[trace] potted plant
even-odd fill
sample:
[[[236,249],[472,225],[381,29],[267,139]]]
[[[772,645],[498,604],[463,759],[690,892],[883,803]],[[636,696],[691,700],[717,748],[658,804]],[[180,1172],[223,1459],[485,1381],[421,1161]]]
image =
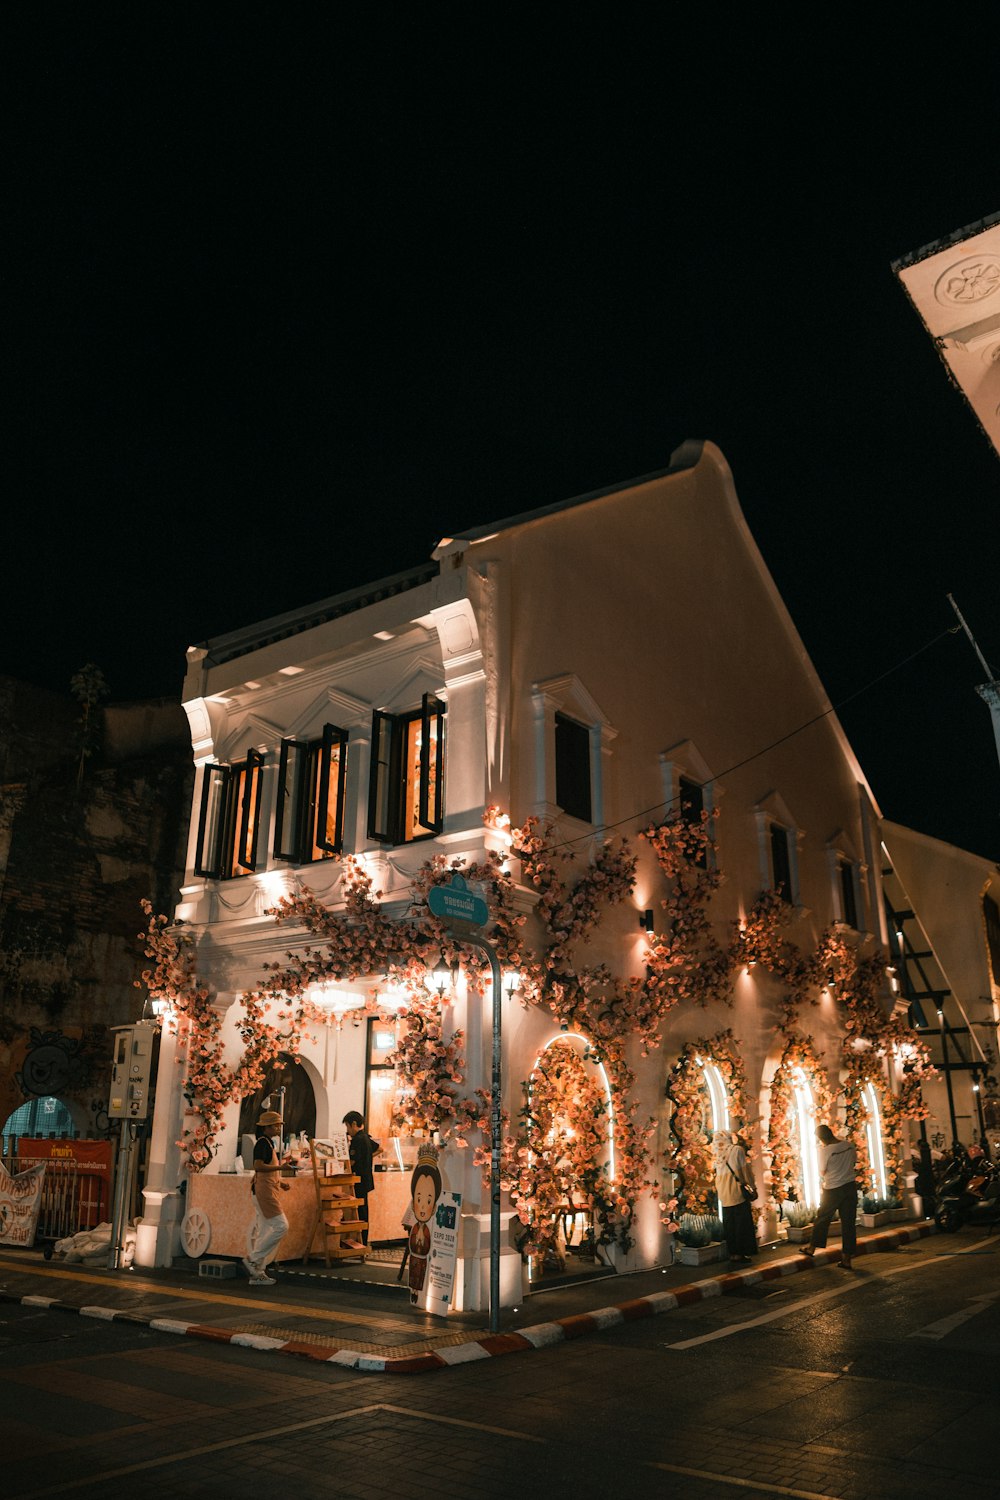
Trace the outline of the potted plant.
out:
[[[866,1228],[872,1229],[887,1225],[891,1220],[890,1212],[885,1199],[873,1194],[863,1194],[858,1222]]]
[[[890,1217],[890,1222],[906,1222],[912,1217],[910,1210],[898,1195],[892,1194],[885,1200]]]
[[[803,1203],[796,1202],[783,1205],[783,1214],[786,1224],[786,1239],[792,1243],[803,1243],[810,1239],[816,1211],[814,1206]]]
[[[699,1265],[725,1258],[725,1247],[722,1242],[722,1228],[720,1220],[714,1215],[681,1214],[678,1221],[677,1238],[680,1244],[675,1256],[682,1264]]]

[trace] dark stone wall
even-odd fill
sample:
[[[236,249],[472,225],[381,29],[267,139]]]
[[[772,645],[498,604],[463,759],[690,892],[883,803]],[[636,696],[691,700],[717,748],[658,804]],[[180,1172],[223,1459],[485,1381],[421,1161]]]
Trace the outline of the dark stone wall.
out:
[[[79,705],[73,700],[0,677],[0,1127],[15,1108],[36,1093],[54,1093],[66,1103],[81,1131],[100,1131],[110,1078],[111,1027],[138,1019],[145,996],[133,985],[145,962],[138,936],[145,924],[139,901],[147,897],[157,911],[172,912],[183,875],[193,774],[187,719],[178,703],[121,704],[102,710],[100,746],[80,767]]]

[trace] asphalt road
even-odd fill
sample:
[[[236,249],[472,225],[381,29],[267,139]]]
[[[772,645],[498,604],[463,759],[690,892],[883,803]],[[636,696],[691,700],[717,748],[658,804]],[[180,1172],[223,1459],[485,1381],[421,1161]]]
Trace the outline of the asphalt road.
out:
[[[735,1500],[771,1496],[920,1500],[959,1490],[969,1500],[1000,1495],[1000,1461],[992,1442],[1000,1424],[996,1355],[1000,1346],[1000,1240],[965,1231],[860,1260],[856,1273],[824,1268],[555,1346],[415,1377],[371,1375],[19,1305],[0,1306],[0,1430],[4,1500],[123,1495],[245,1497],[434,1497],[439,1500],[503,1497],[671,1496],[671,1500]]]

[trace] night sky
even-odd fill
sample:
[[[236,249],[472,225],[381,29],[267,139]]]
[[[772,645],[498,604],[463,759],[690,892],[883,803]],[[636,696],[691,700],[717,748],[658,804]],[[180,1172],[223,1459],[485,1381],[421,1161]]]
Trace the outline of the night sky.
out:
[[[984,674],[945,597],[953,592],[987,659],[1000,670],[995,581],[1000,465],[891,272],[891,261],[1000,209],[996,91],[946,67],[940,30],[828,31],[811,45],[766,31],[762,13],[686,30],[636,10],[619,18],[376,7],[355,19],[343,8],[52,8],[25,13],[7,39],[7,228],[3,277],[6,510],[1,673],[62,692],[85,661],[100,665],[116,700],[179,696],[188,645],[425,561],[441,536],[661,468],[684,438],[713,439],[728,458],[749,524],[887,816],[995,859],[1000,855],[1000,773],[988,710],[973,690]]]

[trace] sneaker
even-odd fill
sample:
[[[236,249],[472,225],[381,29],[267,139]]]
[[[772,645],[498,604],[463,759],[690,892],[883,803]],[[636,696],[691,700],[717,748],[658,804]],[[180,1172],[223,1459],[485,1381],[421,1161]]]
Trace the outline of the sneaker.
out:
[[[265,1275],[251,1275],[250,1280],[251,1285],[271,1286],[276,1285],[276,1279]]]

